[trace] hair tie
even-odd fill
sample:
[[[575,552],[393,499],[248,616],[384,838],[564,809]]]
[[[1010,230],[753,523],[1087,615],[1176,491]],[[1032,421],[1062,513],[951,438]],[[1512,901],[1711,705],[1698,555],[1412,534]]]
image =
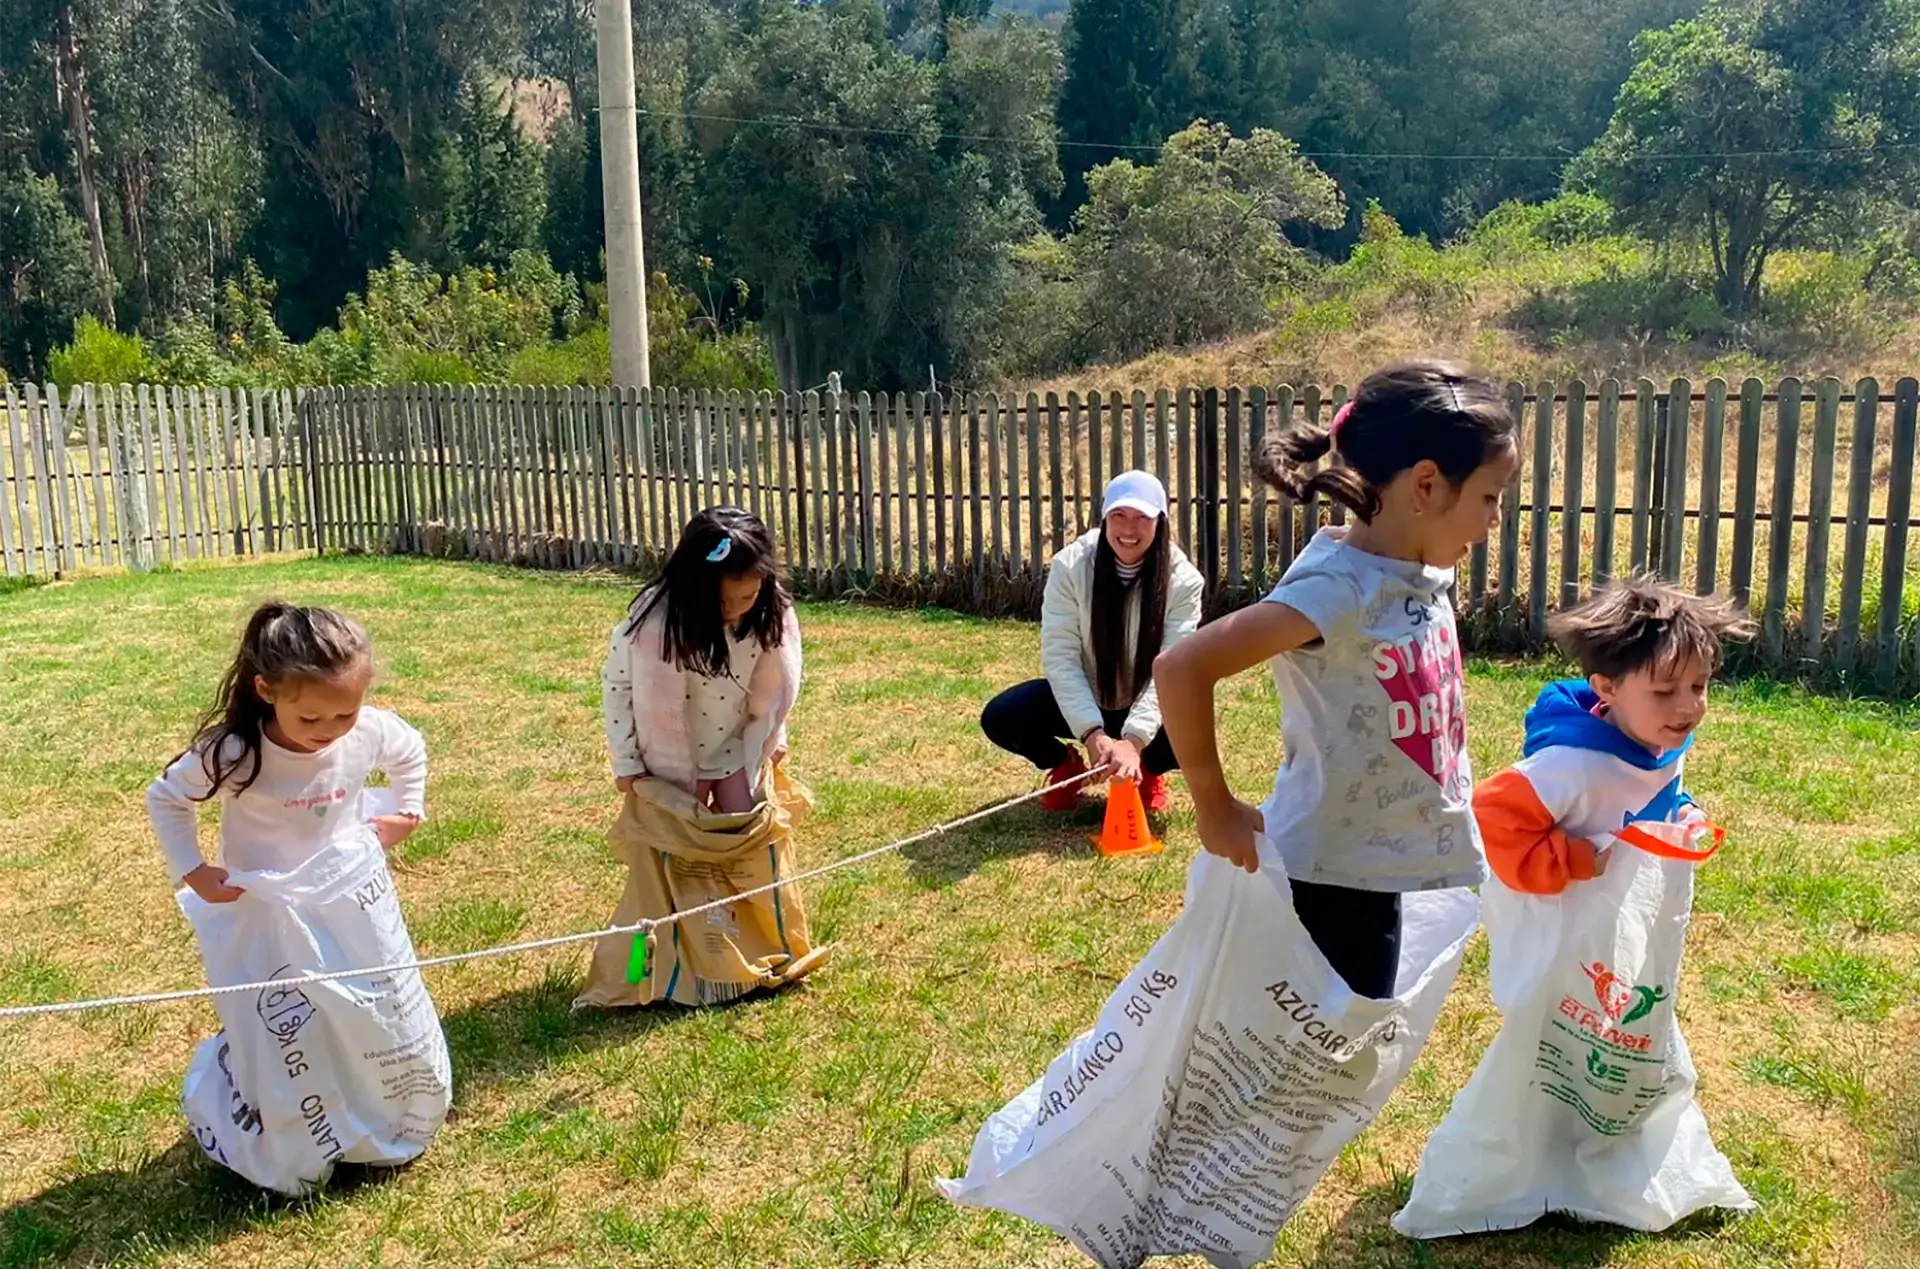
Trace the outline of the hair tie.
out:
[[[1340,432],[1351,416],[1355,407],[1354,400],[1349,400],[1336,411],[1329,428],[1329,440],[1336,443]]]
[[[717,563],[725,561],[730,555],[733,545],[731,535],[722,538],[719,542],[705,557],[707,561]]]

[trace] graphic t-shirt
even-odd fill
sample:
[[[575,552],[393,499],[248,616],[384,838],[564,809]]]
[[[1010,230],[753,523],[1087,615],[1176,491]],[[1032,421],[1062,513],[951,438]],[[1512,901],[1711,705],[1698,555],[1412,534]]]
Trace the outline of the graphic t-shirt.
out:
[[[1314,623],[1322,641],[1273,659],[1273,673],[1282,701],[1283,762],[1264,810],[1265,828],[1293,878],[1368,890],[1400,892],[1480,884],[1488,874],[1471,807],[1472,779],[1466,744],[1461,661],[1449,592],[1453,570],[1371,555],[1344,544],[1345,528],[1324,528],[1299,556],[1267,601],[1287,604]]]

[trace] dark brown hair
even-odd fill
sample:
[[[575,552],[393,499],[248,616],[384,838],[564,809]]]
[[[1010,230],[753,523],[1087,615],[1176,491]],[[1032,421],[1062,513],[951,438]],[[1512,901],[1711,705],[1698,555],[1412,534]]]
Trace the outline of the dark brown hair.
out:
[[[1728,600],[1693,595],[1655,577],[1638,576],[1613,583],[1548,621],[1548,632],[1565,653],[1578,663],[1583,674],[1618,680],[1639,671],[1671,667],[1697,656],[1710,674],[1721,665],[1724,639],[1749,640],[1755,631],[1742,610]]]
[[[324,680],[343,674],[371,657],[371,642],[361,625],[335,610],[272,601],[259,606],[247,624],[239,652],[220,683],[215,705],[202,717],[188,752],[198,751],[210,786],[205,801],[231,781],[236,793],[244,792],[258,777],[264,729],[273,716],[273,706],[257,692],[256,678],[275,686],[297,679]],[[238,752],[229,752],[231,739],[239,743]]]
[[[1271,487],[1299,501],[1319,493],[1346,506],[1358,519],[1369,523],[1381,508],[1381,490],[1419,462],[1431,460],[1454,487],[1515,442],[1516,423],[1503,397],[1492,384],[1454,362],[1413,360],[1376,371],[1361,384],[1336,435],[1330,426],[1302,424],[1269,439],[1255,461],[1255,473]],[[1306,477],[1306,469],[1331,451],[1342,460]]]
[[[691,518],[659,578],[631,602],[627,633],[635,633],[656,608],[665,607],[660,656],[678,668],[712,678],[729,674],[728,634],[720,601],[720,578],[751,573],[761,577],[761,589],[753,607],[732,632],[740,639],[753,637],[764,651],[780,645],[790,598],[782,582],[772,535],[761,520],[740,508],[705,508]]]
[[[1103,520],[1096,548],[1091,607],[1091,635],[1102,708],[1130,708],[1151,681],[1152,667],[1164,639],[1165,619],[1172,570],[1171,535],[1166,515],[1157,518],[1155,539],[1142,560],[1140,570],[1131,584],[1122,580]],[[1139,628],[1133,649],[1123,647],[1129,600],[1137,592],[1140,604]]]

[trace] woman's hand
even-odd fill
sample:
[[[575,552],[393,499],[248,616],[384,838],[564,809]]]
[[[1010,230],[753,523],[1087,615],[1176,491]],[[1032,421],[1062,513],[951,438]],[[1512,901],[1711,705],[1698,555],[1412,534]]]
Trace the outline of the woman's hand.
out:
[[[1132,740],[1122,739],[1111,742],[1107,759],[1111,764],[1109,775],[1110,780],[1126,783],[1137,783],[1142,773],[1142,756],[1139,748]]]
[[[391,851],[407,839],[418,827],[421,822],[419,816],[400,814],[377,817],[370,821],[384,849]]]
[[[614,781],[617,791],[624,795],[631,794],[634,788],[642,777],[638,775],[628,775],[630,776],[617,777]]]
[[[219,904],[234,902],[245,893],[243,889],[226,884],[229,874],[226,869],[204,863],[183,876],[184,883],[205,902]]]
[[[1230,796],[1223,801],[1196,805],[1196,825],[1204,847],[1208,852],[1225,859],[1250,873],[1258,872],[1258,856],[1255,835],[1264,831],[1264,818],[1258,809]]]
[[[1102,730],[1096,728],[1083,739],[1087,754],[1087,765],[1095,774],[1084,783],[1088,785],[1104,783],[1112,777],[1113,751],[1117,743]]]

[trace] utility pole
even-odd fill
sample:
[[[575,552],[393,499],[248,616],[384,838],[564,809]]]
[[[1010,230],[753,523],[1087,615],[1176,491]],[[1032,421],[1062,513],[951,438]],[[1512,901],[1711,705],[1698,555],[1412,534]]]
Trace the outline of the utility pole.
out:
[[[630,0],[596,0],[596,39],[610,335],[613,387],[651,388],[637,132],[637,118]]]

